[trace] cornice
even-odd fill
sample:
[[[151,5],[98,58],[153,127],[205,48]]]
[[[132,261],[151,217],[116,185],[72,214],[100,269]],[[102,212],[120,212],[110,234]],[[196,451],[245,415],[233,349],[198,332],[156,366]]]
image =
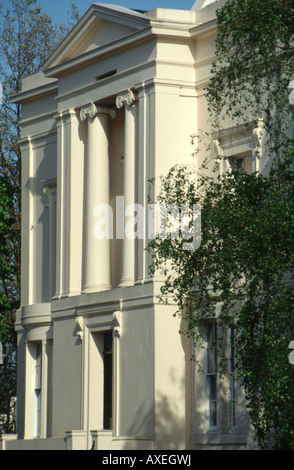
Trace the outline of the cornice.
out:
[[[35,123],[40,123],[40,121],[54,118],[56,114],[56,110],[53,110],[55,111],[40,114],[35,117],[26,118],[21,120],[21,124],[23,128],[24,127]],[[47,133],[51,133],[50,129]],[[23,103],[23,101],[20,102]],[[25,132],[21,133],[24,134],[24,133]]]
[[[56,79],[56,82],[48,84],[49,85],[43,85],[39,87],[34,88],[24,92],[20,92],[20,93],[16,95],[12,95],[10,98],[11,103],[15,104],[19,104],[32,99],[50,94],[52,94],[58,90],[58,82]]]
[[[189,33],[191,38],[203,38],[212,36],[216,33],[217,27],[217,19],[212,19],[214,20],[210,20],[207,22],[196,23],[194,26],[189,29]]]
[[[28,328],[40,326],[49,326],[52,324],[51,313],[51,303],[40,303],[42,304],[37,304],[25,306],[21,307],[20,312],[20,323],[23,328]]]
[[[100,60],[106,56],[115,54],[120,50],[131,47],[141,42],[162,37],[179,40],[180,38],[185,41],[199,37],[203,37],[214,36],[217,24],[216,19],[208,23],[196,25],[192,27],[189,25],[182,25],[178,23],[167,25],[153,20],[149,26],[145,28],[118,39],[105,45],[96,48],[66,61],[62,63],[48,68],[44,68],[45,77],[56,78],[74,69],[99,59]]]
[[[32,145],[32,147],[37,148],[37,145],[41,145],[44,146],[44,142],[46,139],[47,144],[55,142],[56,138],[56,128],[54,128],[47,131],[41,132],[34,134],[27,135],[23,135],[18,141],[18,143],[22,146],[20,147],[25,147],[27,144]]]

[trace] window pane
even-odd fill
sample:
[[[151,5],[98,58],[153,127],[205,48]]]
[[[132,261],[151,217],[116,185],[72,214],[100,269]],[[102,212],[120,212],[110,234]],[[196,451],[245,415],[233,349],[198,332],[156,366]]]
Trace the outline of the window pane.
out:
[[[211,375],[207,376],[208,397],[209,409],[209,425],[215,427],[217,424],[217,411],[216,413],[217,407],[217,377],[214,375]]]
[[[41,409],[41,391],[39,390],[35,390],[35,425],[36,429],[35,431],[35,435],[38,436],[40,435],[40,427]]]
[[[206,368],[207,392],[208,414],[208,419],[209,427],[217,427],[217,382],[216,369],[217,365],[216,342],[217,338],[216,337],[217,327],[216,322],[210,322],[207,327],[207,341],[206,348],[207,346],[206,357]]]
[[[207,338],[207,373],[212,373],[216,371],[216,347],[215,343],[216,339],[216,323],[212,323],[208,325]]]
[[[238,170],[243,169],[244,169],[244,159],[242,158],[238,158],[237,161],[237,168]]]
[[[234,328],[235,327],[231,326],[230,331],[230,372],[234,372],[235,367],[234,342]]]
[[[216,400],[216,376],[212,375],[214,376],[209,376],[209,392],[210,400]]]
[[[234,427],[235,425],[235,380],[232,376],[231,378],[230,389],[229,412],[229,423],[230,427]]]
[[[251,156],[249,157],[247,157],[243,160],[245,160],[244,164],[244,168],[246,172],[246,173],[251,174],[252,172],[252,160]]]
[[[42,359],[41,350],[41,344],[39,343],[36,344],[35,355],[35,389],[41,389],[41,363]]]
[[[112,369],[112,331],[104,333],[104,352],[103,350],[104,356],[104,414],[103,425],[104,429],[112,429],[112,378],[113,374]]]
[[[216,351],[213,349],[209,349],[207,352],[207,373],[215,373],[216,371]]]
[[[211,427],[215,427],[217,424],[216,406],[216,401],[211,401],[210,404],[210,425]]]
[[[229,424],[231,428],[235,426],[236,422],[235,405],[235,379],[233,375],[232,375],[230,379],[230,386],[229,407]],[[233,374],[235,369],[235,365],[234,344],[234,337],[235,333],[234,331],[234,327],[233,324],[230,328],[230,373]]]
[[[242,169],[246,171],[246,173],[251,174],[252,172],[252,156],[250,155],[249,155],[239,158],[236,159],[236,164],[237,170],[241,170]]]

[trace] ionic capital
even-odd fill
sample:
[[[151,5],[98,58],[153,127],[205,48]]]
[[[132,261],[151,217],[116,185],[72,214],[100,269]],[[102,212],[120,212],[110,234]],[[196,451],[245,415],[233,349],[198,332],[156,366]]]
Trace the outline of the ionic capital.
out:
[[[116,104],[117,108],[121,108],[125,105],[129,106],[133,106],[133,105],[135,101],[135,97],[133,93],[129,88],[128,90],[117,95],[116,100]]]
[[[80,117],[83,122],[87,117],[93,118],[97,115],[102,114],[110,116],[113,120],[115,118],[116,112],[114,108],[109,106],[97,105],[97,107],[94,103],[90,103],[82,108],[80,111]]]
[[[83,122],[87,117],[89,117],[94,118],[97,113],[97,109],[94,103],[90,103],[82,108],[80,112],[80,117]]]

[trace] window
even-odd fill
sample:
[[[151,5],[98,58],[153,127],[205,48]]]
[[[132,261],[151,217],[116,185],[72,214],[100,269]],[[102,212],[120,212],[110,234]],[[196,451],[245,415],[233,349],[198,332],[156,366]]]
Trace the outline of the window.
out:
[[[236,380],[234,376],[235,368],[234,342],[234,326],[231,326],[229,330],[229,361],[228,365],[229,379],[229,430],[233,430],[236,424]]]
[[[203,443],[201,436],[205,436],[205,443],[214,442],[215,436],[218,435],[221,443],[222,436],[226,435],[223,442],[235,442],[243,432],[247,432],[248,420],[244,390],[238,379],[236,355],[237,334],[236,327],[233,322],[227,323],[214,318],[200,326],[204,341],[202,345],[197,345],[195,349],[195,358],[198,364],[194,371],[193,436],[195,443]]]
[[[217,332],[216,329],[216,322],[210,322],[207,327],[206,348],[206,391],[207,399],[208,421],[208,425],[209,429],[216,429],[217,425],[217,377],[216,373],[217,369],[216,337]]]
[[[35,427],[35,431],[34,433],[35,437],[40,437],[41,429],[41,398],[42,376],[42,347],[41,343],[35,343],[35,354],[34,361],[35,359],[34,376],[34,391],[35,397],[34,395],[35,406],[34,410],[35,418],[34,416]]]
[[[46,347],[47,356],[48,360],[47,367],[47,378],[48,376],[47,383],[47,437],[48,437],[52,436],[52,417],[53,395],[53,341],[51,340],[47,340]]]
[[[41,339],[37,341],[27,341],[26,357],[25,412],[26,417],[25,422],[25,439],[38,438],[45,438],[52,435],[52,386],[53,382],[52,378],[53,362],[53,341],[50,339]]]
[[[251,174],[252,172],[252,155],[250,154],[245,154],[245,155],[237,157],[236,156],[236,161],[237,169],[239,170],[243,169],[246,173]]]
[[[260,171],[260,160],[264,154],[264,147],[263,143],[264,139],[264,127],[261,121],[259,121],[258,126],[254,128],[255,124],[253,122],[238,126],[231,127],[226,129],[222,129],[219,133],[213,136],[214,139],[215,151],[218,157],[217,161],[219,165],[219,170],[221,174],[223,174],[231,169],[231,162],[235,161],[237,165],[237,169],[243,169],[249,174]]]
[[[85,404],[85,408],[88,412],[87,420],[89,429],[96,430],[108,430],[113,429],[113,330],[107,330],[103,331],[94,331],[89,336],[89,374],[88,379],[89,387],[89,391],[86,396],[88,401]]]
[[[113,377],[112,370],[112,347],[113,339],[112,331],[104,332],[104,346],[103,350],[104,366],[104,392],[103,429],[112,429],[112,375]]]

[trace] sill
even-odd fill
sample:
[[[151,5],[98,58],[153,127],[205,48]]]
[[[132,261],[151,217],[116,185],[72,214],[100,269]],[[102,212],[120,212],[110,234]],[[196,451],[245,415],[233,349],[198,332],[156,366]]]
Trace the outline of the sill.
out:
[[[247,443],[246,435],[241,433],[233,433],[223,434],[215,432],[210,432],[206,434],[194,434],[192,437],[192,445],[198,444],[205,445],[205,444],[210,445],[222,445],[227,444],[242,445],[246,445]]]

